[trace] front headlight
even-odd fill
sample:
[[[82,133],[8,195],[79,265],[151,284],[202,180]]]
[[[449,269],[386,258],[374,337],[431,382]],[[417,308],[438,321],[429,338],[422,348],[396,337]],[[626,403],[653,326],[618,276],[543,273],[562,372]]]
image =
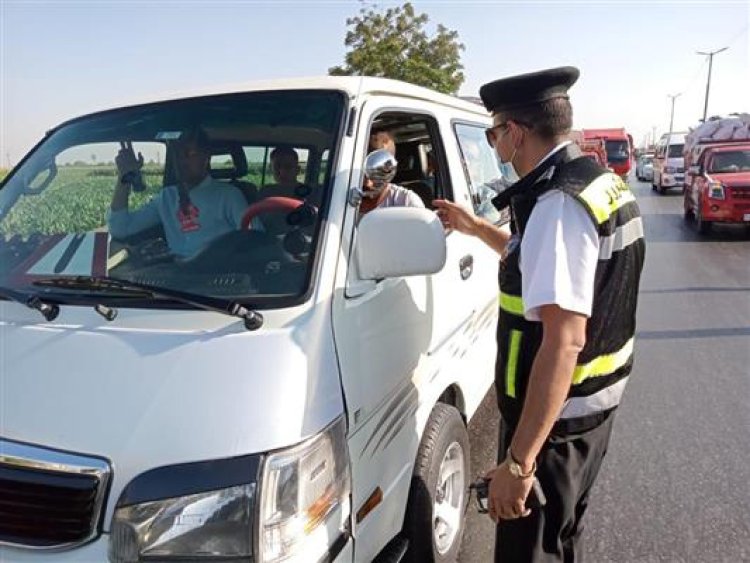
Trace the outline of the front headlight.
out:
[[[252,512],[254,504],[255,484],[246,484],[223,489],[131,505],[119,508],[114,512],[109,547],[109,560],[114,563],[137,563],[144,560],[155,561],[184,560],[188,557],[214,562],[219,561],[252,562]]]
[[[711,181],[708,185],[709,193],[708,191],[708,196],[713,199],[721,200],[725,199],[725,194],[723,185],[719,182]]]
[[[265,459],[260,490],[260,510],[258,555],[260,563],[281,562],[303,562],[318,561],[331,549],[331,545],[348,533],[350,511],[350,470],[348,460],[344,420],[343,416],[318,435],[295,447],[271,454]]]

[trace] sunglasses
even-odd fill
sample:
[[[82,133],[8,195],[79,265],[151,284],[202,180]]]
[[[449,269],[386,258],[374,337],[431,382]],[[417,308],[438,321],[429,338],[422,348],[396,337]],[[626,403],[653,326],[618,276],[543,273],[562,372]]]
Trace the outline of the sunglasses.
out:
[[[291,163],[273,163],[273,168],[277,170],[296,170],[298,166],[297,164]]]
[[[489,128],[485,129],[485,136],[488,144],[494,149],[495,144],[499,139],[502,135],[495,132],[496,129],[504,129],[504,131],[507,131],[509,126],[510,120],[504,122]],[[523,121],[515,120],[514,118],[513,123],[518,125],[527,129],[533,129],[532,125]]]
[[[199,148],[191,147],[182,147],[178,148],[176,152],[178,157],[182,159],[192,159],[200,156],[201,157],[206,156],[207,152]]]
[[[490,128],[485,129],[485,136],[488,144],[493,148],[500,137],[495,131],[497,129],[503,129],[507,130],[508,126],[508,122],[507,121],[500,124],[494,126]]]

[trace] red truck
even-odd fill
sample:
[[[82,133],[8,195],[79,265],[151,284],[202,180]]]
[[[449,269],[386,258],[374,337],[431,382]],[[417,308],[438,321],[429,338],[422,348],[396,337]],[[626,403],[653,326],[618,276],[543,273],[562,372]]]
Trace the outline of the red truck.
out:
[[[694,219],[697,230],[701,233],[706,234],[715,222],[728,223],[743,223],[750,226],[750,140],[732,140],[720,141],[710,140],[696,143],[685,153],[686,183],[684,194],[684,215],[687,221]]]
[[[602,139],[594,139],[584,140],[582,131],[574,130],[570,132],[569,137],[572,141],[578,145],[583,155],[584,156],[591,159],[598,164],[604,167],[608,167],[605,141]]]
[[[626,132],[624,128],[608,128],[606,129],[583,129],[583,133],[584,141],[594,140],[599,139],[604,140],[606,152],[606,159],[610,168],[624,179],[626,179],[631,167],[633,148],[632,136]]]

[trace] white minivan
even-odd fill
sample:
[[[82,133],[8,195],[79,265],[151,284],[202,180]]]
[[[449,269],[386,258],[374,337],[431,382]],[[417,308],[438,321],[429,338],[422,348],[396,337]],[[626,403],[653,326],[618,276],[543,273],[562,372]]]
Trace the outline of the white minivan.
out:
[[[458,553],[470,479],[466,425],[493,383],[497,310],[497,256],[477,239],[443,229],[430,202],[443,197],[496,220],[488,186],[499,174],[496,160],[483,135],[491,120],[481,106],[422,88],[382,78],[329,77],[280,81],[203,91],[90,114],[56,126],[11,172],[0,189],[0,561],[49,563],[179,561],[285,562],[454,561]],[[198,126],[210,142],[210,189],[247,202],[240,228],[216,236],[192,256],[176,255],[161,223],[117,239],[107,227],[116,183],[130,184],[129,210],[148,209],[178,182],[178,141]],[[370,132],[385,129],[396,139],[396,183],[417,193],[427,208],[379,208],[362,215],[358,209]],[[282,191],[270,155],[281,146],[297,154],[295,192]],[[120,179],[114,159],[122,147],[132,147],[141,164],[138,174]],[[209,220],[196,212],[183,227]]]
[[[683,189],[685,181],[684,156],[683,155],[686,133],[672,133],[663,135],[656,147],[655,154],[652,164],[653,169],[651,182],[653,190],[657,190],[664,195],[669,188],[676,188]]]

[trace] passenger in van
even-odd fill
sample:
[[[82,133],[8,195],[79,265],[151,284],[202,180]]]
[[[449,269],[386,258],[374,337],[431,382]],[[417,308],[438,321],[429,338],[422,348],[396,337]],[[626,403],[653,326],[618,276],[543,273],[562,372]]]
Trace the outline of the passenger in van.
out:
[[[395,207],[419,207],[424,208],[424,204],[419,196],[414,192],[390,182],[395,174],[397,163],[392,153],[386,148],[381,148],[370,153],[365,161],[368,163],[378,160],[385,166],[373,167],[368,177],[366,172],[363,184],[363,197],[359,207],[359,211],[361,216],[376,208]]]
[[[368,154],[373,151],[379,149],[387,149],[394,157],[396,154],[396,147],[393,135],[387,130],[373,131],[369,138]]]
[[[131,144],[125,143],[114,159],[119,173],[107,219],[110,233],[114,238],[126,238],[161,224],[170,253],[178,258],[187,259],[195,256],[213,240],[229,232],[240,229],[243,216],[248,205],[240,190],[234,186],[213,179],[209,174],[210,142],[206,133],[201,129],[194,129],[183,133],[173,145],[178,183],[165,187],[141,208],[132,211],[128,208],[131,185],[127,180],[129,174],[139,173],[143,165],[143,155],[136,157]],[[254,229],[263,227],[254,223]]]
[[[270,153],[270,160],[275,183],[264,188],[264,195],[269,196],[279,196],[303,199],[308,196],[310,192],[310,188],[297,180],[300,171],[299,158],[298,154],[292,147],[286,146],[278,146]]]
[[[377,178],[368,178],[366,174],[363,183],[363,198],[359,206],[360,216],[378,207],[394,207],[407,206],[424,208],[424,204],[419,196],[414,192],[390,182],[394,175],[397,164],[395,158],[396,148],[393,135],[388,131],[382,130],[371,133],[369,140],[368,160],[375,151],[387,151],[392,160],[393,173],[387,181],[381,181]],[[382,157],[387,160],[387,155],[383,153]]]
[[[433,193],[435,193],[436,183],[436,164],[434,154],[432,150],[431,150],[426,153],[426,176],[424,181],[429,187]]]
[[[452,202],[439,200],[434,203],[445,226],[479,238],[501,255],[496,388],[501,419],[497,466],[485,475],[489,482],[489,515],[497,522],[495,560],[505,563],[537,561],[571,561],[581,559],[582,522],[591,491],[608,447],[615,413],[632,369],[638,289],[645,253],[642,218],[635,198],[621,178],[583,157],[579,149],[567,139],[572,123],[572,111],[567,92],[580,75],[577,68],[565,67],[501,79],[480,87],[482,101],[494,120],[484,134],[502,164],[516,169],[519,180],[492,200],[499,210],[512,203],[512,232],[501,229]],[[539,501],[546,496],[546,506],[529,510],[531,490]]]

